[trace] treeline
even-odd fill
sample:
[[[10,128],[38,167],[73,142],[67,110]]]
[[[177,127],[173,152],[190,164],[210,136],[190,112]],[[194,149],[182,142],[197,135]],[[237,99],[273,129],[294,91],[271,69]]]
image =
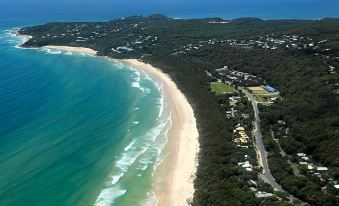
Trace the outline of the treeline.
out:
[[[158,67],[171,76],[178,86],[188,98],[194,109],[197,120],[201,148],[199,156],[199,165],[195,182],[195,186],[196,190],[193,201],[191,204],[195,206],[208,205],[222,206],[241,205],[251,206],[258,205],[267,205],[290,206],[286,201],[280,201],[276,198],[260,199],[256,198],[250,188],[247,180],[258,180],[258,171],[251,173],[245,172],[243,168],[239,167],[237,163],[243,160],[245,154],[248,154],[248,150],[244,149],[236,148],[232,141],[232,135],[235,122],[226,120],[223,110],[219,103],[224,101],[223,97],[218,97],[212,94],[209,90],[209,78],[201,70],[201,65],[193,62],[184,60],[174,56],[161,57],[157,56],[151,56],[144,59],[144,60]],[[259,187],[262,191],[273,192],[270,186],[265,185],[264,183],[259,181]],[[252,164],[256,164],[254,148],[252,146],[251,161]]]
[[[262,107],[260,115],[262,121],[262,125],[269,125],[276,124],[279,119],[285,121],[289,128],[289,133],[287,138],[280,139],[281,147],[290,155],[296,155],[297,152],[304,152],[311,155],[318,162],[331,167],[332,174],[335,179],[339,178],[338,159],[339,161],[339,138],[338,134],[339,120],[339,98],[335,91],[336,87],[333,83],[333,76],[328,74],[328,68],[323,64],[322,59],[315,57],[309,57],[302,53],[291,53],[284,51],[274,51],[241,49],[232,47],[213,47],[204,51],[194,52],[189,58],[194,59],[199,62],[208,62],[214,64],[214,68],[219,68],[225,65],[229,65],[234,69],[251,73],[261,77],[280,91],[283,98],[271,107]],[[338,204],[338,198],[332,194],[323,193],[321,190],[322,183],[302,176],[294,176],[291,166],[287,162],[279,153],[278,145],[272,140],[268,142],[266,138],[265,144],[266,148],[269,152],[269,164],[271,172],[279,183],[289,192],[299,198],[313,205],[334,205]]]
[[[270,170],[272,174],[279,184],[288,192],[292,194],[311,205],[318,206],[330,206],[339,204],[338,199],[334,191],[329,192],[325,182],[321,182],[316,176],[307,175],[307,171],[300,171],[299,172],[300,168],[293,169],[291,164],[292,164],[287,156],[283,157],[280,150],[279,145],[272,137],[269,130],[269,125],[264,124],[261,128],[263,135],[263,140],[265,147],[268,152],[268,161]],[[263,107],[261,109],[261,113],[267,115],[267,108]],[[298,170],[298,174],[295,174],[294,170]],[[265,118],[261,118],[262,121],[266,121]],[[326,189],[326,192],[322,191]]]
[[[203,51],[198,51],[192,54],[196,61],[203,62],[205,61],[216,65],[211,68],[216,68],[226,65],[230,65],[234,69],[251,73],[261,77],[280,91],[283,99],[269,109],[267,120],[266,124],[274,123],[278,120],[284,120],[290,126],[290,135],[282,144],[285,151],[289,154],[294,154],[298,152],[304,152],[311,155],[317,160],[322,163],[334,167],[339,167],[339,134],[338,130],[339,124],[339,95],[334,92],[338,86],[333,83],[338,81],[338,76],[334,77],[328,73],[328,69],[321,58],[317,57],[310,57],[301,53],[282,51],[253,50],[230,47],[212,47]]]

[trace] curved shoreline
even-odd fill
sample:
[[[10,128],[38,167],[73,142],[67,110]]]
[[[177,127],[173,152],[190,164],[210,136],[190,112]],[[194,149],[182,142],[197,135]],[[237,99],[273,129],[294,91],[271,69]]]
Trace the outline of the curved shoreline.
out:
[[[136,59],[116,59],[105,57],[106,59],[121,62],[130,65],[136,69],[142,70],[149,75],[155,80],[160,82],[163,86],[164,98],[170,109],[172,125],[168,134],[169,141],[167,146],[168,148],[168,155],[160,167],[157,167],[156,176],[153,180],[155,192],[158,199],[157,204],[159,206],[170,206],[174,205],[181,206],[189,205],[193,198],[194,192],[194,181],[198,164],[199,142],[199,135],[193,110],[187,99],[168,75],[163,72],[159,69],[149,64],[140,61]],[[89,48],[64,46],[49,45],[40,48],[49,49],[56,49],[65,51],[78,52],[94,56],[97,56],[97,51],[93,50]]]
[[[126,59],[119,61],[127,63],[136,68],[140,69],[159,81],[163,84],[164,95],[166,103],[168,104],[171,112],[172,125],[169,131],[169,155],[161,166],[159,171],[157,172],[159,176],[156,181],[155,189],[159,200],[157,205],[162,206],[171,206],[176,205],[180,206],[189,205],[188,203],[192,200],[194,192],[194,182],[197,166],[197,159],[199,150],[198,131],[196,125],[196,121],[192,107],[189,104],[186,98],[167,74],[164,73],[159,69],[135,59]]]

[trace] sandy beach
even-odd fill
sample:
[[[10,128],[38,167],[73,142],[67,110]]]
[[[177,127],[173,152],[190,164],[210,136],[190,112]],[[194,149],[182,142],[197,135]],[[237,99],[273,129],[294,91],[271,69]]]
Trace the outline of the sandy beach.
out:
[[[79,47],[60,46],[50,45],[46,46],[44,46],[40,48],[49,49],[54,49],[67,51],[76,52],[84,53],[90,55],[97,55],[97,51],[93,50],[89,48]]]
[[[196,121],[193,110],[186,98],[167,74],[163,73],[160,69],[156,68],[149,64],[144,63],[136,59],[117,60],[108,58],[109,60],[119,61],[132,66],[145,72],[155,80],[160,82],[163,86],[163,90],[166,103],[170,109],[172,124],[168,136],[169,141],[168,146],[168,155],[164,161],[156,172],[155,191],[158,198],[157,205],[160,206],[182,206],[189,205],[188,202],[192,200],[194,192],[194,181],[198,162],[199,144],[198,132],[196,124]],[[59,46],[49,45],[41,48],[50,49],[55,49],[76,52],[80,52],[92,55],[97,55],[97,51],[88,48],[78,47]]]
[[[195,177],[197,165],[197,161],[199,149],[198,135],[198,131],[196,126],[196,122],[192,108],[183,94],[177,87],[167,74],[149,64],[146,64],[135,59],[122,60],[123,62],[131,64],[134,67],[142,70],[154,78],[160,81],[163,85],[164,92],[166,103],[169,105],[171,113],[172,125],[169,132],[169,155],[160,170],[161,179],[156,187],[156,194],[159,199],[157,206],[181,206],[188,205],[188,201],[192,200],[194,192],[193,182]]]

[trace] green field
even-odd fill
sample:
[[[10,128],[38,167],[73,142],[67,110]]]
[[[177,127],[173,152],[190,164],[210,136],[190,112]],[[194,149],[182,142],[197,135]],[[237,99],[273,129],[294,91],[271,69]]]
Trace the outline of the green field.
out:
[[[212,82],[211,84],[210,82],[210,86],[212,90],[212,92],[214,92],[217,94],[215,95],[230,94],[237,93],[238,91],[234,88],[230,86],[223,83],[216,82]]]

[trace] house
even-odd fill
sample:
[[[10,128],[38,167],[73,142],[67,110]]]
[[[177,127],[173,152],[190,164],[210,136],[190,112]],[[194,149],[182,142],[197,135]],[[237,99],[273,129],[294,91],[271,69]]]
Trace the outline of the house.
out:
[[[129,51],[133,51],[134,49],[124,46],[120,46],[122,47],[117,47],[116,51],[117,50],[122,50]]]
[[[285,125],[287,123],[282,120],[279,120],[276,122],[280,125]]]
[[[242,162],[238,163],[238,166],[240,166],[244,168],[251,168],[252,170],[253,166],[248,162],[250,161],[244,161],[246,162]]]
[[[262,192],[263,191],[258,191],[255,195],[256,198],[264,198],[271,197],[274,195],[272,193]]]
[[[236,143],[248,143],[248,141],[246,139],[242,138],[235,138],[233,141]]]
[[[236,129],[236,131],[244,131],[245,130],[244,127],[240,126],[239,125]]]
[[[216,69],[216,72],[220,72],[227,71],[229,67],[227,66],[222,67],[224,68]]]
[[[308,157],[304,156],[306,157],[301,157],[302,160],[307,162],[308,160],[309,162],[309,157]]]
[[[314,168],[315,167],[311,164],[308,164],[307,167],[308,170],[313,170]]]
[[[257,185],[256,181],[252,180],[248,180],[248,182],[250,185],[257,186]]]
[[[250,147],[247,146],[237,145],[237,147],[248,149]]]
[[[327,167],[317,167],[317,171],[321,172],[325,172],[329,170],[328,169]]]
[[[304,153],[297,153],[297,156],[301,157],[305,157],[307,155]]]
[[[335,184],[337,185],[334,185],[335,190],[338,191],[339,191],[339,184]]]

